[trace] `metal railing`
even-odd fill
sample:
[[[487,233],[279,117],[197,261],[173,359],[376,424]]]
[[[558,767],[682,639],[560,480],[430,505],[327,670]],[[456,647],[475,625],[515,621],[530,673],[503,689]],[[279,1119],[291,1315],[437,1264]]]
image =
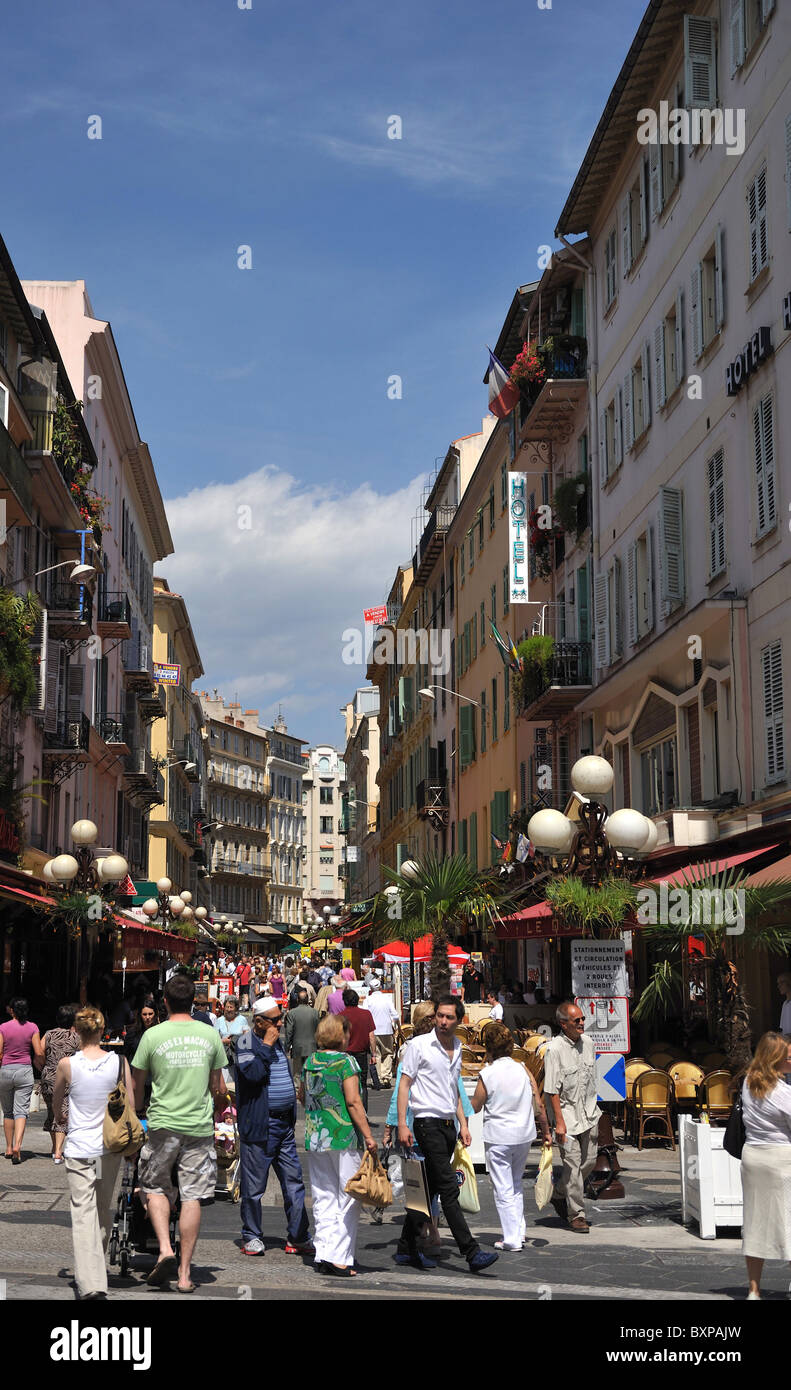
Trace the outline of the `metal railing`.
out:
[[[6,479],[27,514],[31,515],[33,502],[33,486],[31,474],[25,461],[5,426],[0,421],[0,472]]]
[[[50,620],[67,615],[72,616],[77,620],[91,625],[93,613],[93,601],[91,593],[85,586],[78,586],[67,581],[53,584],[49,606],[49,614]]]
[[[418,812],[427,809],[440,807],[445,809],[448,805],[447,777],[432,777],[422,781],[417,785],[416,794],[416,808]]]
[[[531,704],[552,687],[576,687],[590,685],[592,677],[591,641],[577,642],[557,641],[544,668],[530,667],[523,678],[523,689],[526,705]]]
[[[129,598],[124,592],[112,591],[102,595],[98,607],[97,619],[99,623],[126,623],[131,629],[131,606]]]
[[[123,744],[128,743],[127,732],[127,722],[124,714],[97,713],[94,720],[94,726],[105,743],[110,744]]]
[[[85,714],[70,716],[63,716],[58,720],[55,730],[44,731],[43,738],[44,748],[48,750],[88,750],[90,737],[90,721]]]

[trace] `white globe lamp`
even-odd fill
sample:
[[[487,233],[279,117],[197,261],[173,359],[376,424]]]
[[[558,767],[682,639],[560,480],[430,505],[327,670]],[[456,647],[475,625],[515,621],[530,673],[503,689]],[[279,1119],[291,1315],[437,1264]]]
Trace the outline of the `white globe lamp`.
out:
[[[414,881],[419,877],[420,871],[420,866],[415,860],[408,860],[401,864],[400,874],[409,881]]]
[[[588,755],[577,760],[572,767],[570,776],[573,789],[581,794],[591,798],[599,799],[610,791],[614,778],[614,772],[610,763],[600,756]]]
[[[98,835],[98,829],[95,823],[86,819],[80,819],[71,828],[71,834],[73,842],[81,847],[88,846],[96,842]]]
[[[574,839],[575,827],[567,817],[557,810],[547,808],[534,813],[527,825],[527,836],[539,853],[560,857],[569,852]]]
[[[69,854],[61,854],[49,862],[54,881],[58,883],[64,883],[71,882],[77,875],[79,868],[78,862],[75,857]]]
[[[188,905],[192,903],[192,896],[191,892],[187,891],[183,891],[180,895],[184,903]]]
[[[101,872],[101,878],[105,881],[111,883],[120,883],[128,874],[129,866],[124,857],[118,854],[111,854],[102,859]]]
[[[641,856],[646,856],[651,854],[656,847],[658,842],[658,829],[654,821],[648,819],[649,831],[648,838],[639,852]]]
[[[142,904],[142,910],[146,915],[147,917],[152,918],[156,916],[159,910],[159,906],[156,900],[150,898]]]
[[[626,855],[635,855],[641,851],[649,838],[650,823],[646,817],[632,808],[623,808],[614,812],[605,822],[605,833],[610,846]]]
[[[186,905],[183,901],[180,896],[171,896],[169,899],[170,914],[176,918],[180,918],[184,910]]]
[[[172,886],[171,880],[167,877],[163,877],[158,880],[156,885],[158,892],[166,894],[170,893]]]
[[[50,860],[45,863],[42,869],[42,877],[47,883],[52,884],[57,882],[52,872],[52,861]]]

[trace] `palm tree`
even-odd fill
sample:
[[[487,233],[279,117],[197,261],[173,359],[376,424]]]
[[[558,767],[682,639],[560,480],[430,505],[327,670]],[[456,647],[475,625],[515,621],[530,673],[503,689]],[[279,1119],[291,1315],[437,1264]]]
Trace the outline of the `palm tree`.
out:
[[[514,905],[514,894],[495,877],[496,870],[485,876],[473,869],[465,855],[454,855],[443,858],[430,854],[406,874],[384,867],[383,872],[398,893],[386,890],[375,899],[373,919],[380,942],[400,940],[411,943],[430,932],[433,938],[432,955],[429,974],[432,995],[447,992],[450,986],[450,966],[448,958],[448,941],[456,929],[468,926],[471,920],[477,927],[492,928],[503,912]]]
[[[717,924],[699,920],[694,911],[695,897],[689,897],[694,908],[679,922],[647,923],[643,929],[645,938],[665,950],[665,958],[657,962],[634,1012],[635,1020],[660,1021],[676,1010],[683,997],[683,978],[679,967],[681,952],[690,936],[703,939],[705,955],[697,960],[700,967],[711,967],[717,1042],[726,1055],[731,1071],[737,1071],[748,1064],[752,1056],[751,1011],[730,947],[731,940],[742,940],[746,948],[767,953],[783,953],[791,949],[791,926],[777,924],[773,914],[791,900],[791,881],[780,879],[745,887],[748,871],[731,869],[713,873],[707,864],[690,868],[681,887],[706,891],[709,902],[723,901],[719,894],[743,892],[744,921],[731,926],[723,919]]]

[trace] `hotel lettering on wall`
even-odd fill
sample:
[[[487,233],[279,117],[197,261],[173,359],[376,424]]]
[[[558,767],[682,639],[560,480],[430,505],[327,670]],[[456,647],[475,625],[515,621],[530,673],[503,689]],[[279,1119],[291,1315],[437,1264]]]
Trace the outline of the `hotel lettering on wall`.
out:
[[[527,509],[526,472],[508,472],[509,536],[509,584],[510,604],[528,602],[527,552],[528,516]]]
[[[767,325],[757,330],[734,360],[726,368],[726,393],[730,396],[735,396],[747,380],[748,376],[754,372],[772,352],[771,331]]]

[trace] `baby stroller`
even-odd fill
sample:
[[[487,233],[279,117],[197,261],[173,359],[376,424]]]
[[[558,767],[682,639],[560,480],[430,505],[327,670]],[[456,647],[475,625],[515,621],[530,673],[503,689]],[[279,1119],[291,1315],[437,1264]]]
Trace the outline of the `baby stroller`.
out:
[[[130,1271],[130,1262],[132,1255],[149,1253],[156,1256],[158,1249],[158,1243],[152,1226],[145,1212],[138,1184],[139,1153],[132,1158],[125,1161],[123,1174],[116,1212],[110,1236],[108,1253],[110,1266],[119,1265],[121,1277],[127,1277]],[[179,1258],[178,1222],[180,1211],[180,1200],[177,1194],[175,1207],[171,1208],[170,1223],[170,1237],[176,1257]]]
[[[217,1180],[215,1190],[216,1195],[229,1197],[235,1203],[240,1200],[240,1149],[238,1132],[236,1122],[236,1109],[229,1095],[225,1107],[215,1122],[215,1149],[217,1161]]]

